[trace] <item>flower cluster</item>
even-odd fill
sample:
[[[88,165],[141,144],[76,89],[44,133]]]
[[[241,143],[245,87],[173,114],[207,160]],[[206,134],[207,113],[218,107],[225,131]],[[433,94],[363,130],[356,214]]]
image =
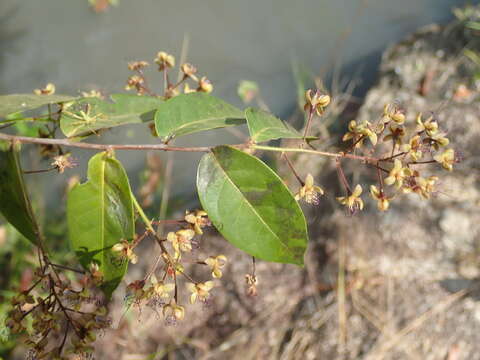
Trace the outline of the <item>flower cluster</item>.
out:
[[[400,193],[415,193],[423,199],[428,199],[436,190],[438,183],[438,176],[425,176],[423,166],[430,164],[438,163],[446,170],[451,171],[454,164],[460,160],[452,148],[448,148],[449,142],[445,132],[441,131],[437,120],[432,116],[424,118],[422,114],[417,115],[415,124],[409,125],[404,111],[394,104],[387,104],[384,108],[383,115],[376,123],[351,121],[348,126],[348,131],[343,137],[343,142],[351,141],[350,150],[342,154],[345,157],[356,158],[362,160],[375,168],[378,184],[370,186],[370,194],[377,203],[378,209],[385,212],[389,207],[390,201]],[[357,185],[352,191],[339,164],[340,178],[347,192],[346,196],[337,197],[338,201],[352,213],[363,209],[364,204],[361,198],[362,190],[361,185]],[[364,140],[369,138],[371,147],[366,148]],[[363,156],[357,153],[362,150]],[[381,142],[385,146],[379,146]]]
[[[97,286],[102,276],[97,266],[91,265],[92,272],[84,273],[81,281],[73,282],[57,270],[57,265],[48,262],[37,271],[32,286],[11,299],[12,310],[9,315],[6,324],[12,333],[27,336],[26,344],[28,348],[28,356],[33,359],[68,359],[70,353],[86,357],[94,352],[92,344],[95,340],[98,332],[110,327],[111,323],[102,296],[98,293]],[[74,269],[69,269],[76,272],[82,272]]]
[[[184,63],[179,66],[179,81],[175,83],[170,81],[169,71],[175,67],[176,61],[174,56],[163,51],[160,51],[154,60],[159,72],[163,73],[164,89],[163,98],[168,99],[176,96],[183,92],[186,94],[196,92],[212,93],[213,86],[210,80],[206,76],[197,76],[197,68],[193,65],[189,63]],[[144,71],[150,64],[145,61],[135,61],[128,63],[128,69],[135,73],[129,77],[125,89],[128,90],[135,90],[138,95],[155,95],[148,85]],[[191,86],[188,81],[193,82],[195,86]],[[183,85],[183,91],[180,89]]]
[[[133,304],[139,308],[144,304],[156,311],[160,309],[168,325],[174,325],[185,317],[185,309],[179,302],[179,286],[180,276],[186,279],[186,289],[190,292],[189,299],[193,305],[197,300],[206,303],[211,297],[210,291],[215,287],[214,281],[210,280],[204,281],[196,281],[185,272],[184,259],[187,255],[192,255],[195,247],[195,238],[202,235],[206,226],[211,226],[206,212],[202,210],[186,211],[183,220],[171,221],[181,226],[173,231],[168,231],[165,238],[159,237],[155,231],[151,229],[130,243],[124,240],[112,247],[112,251],[132,262],[136,262],[138,258],[133,252],[134,247],[138,245],[140,241],[147,237],[151,236],[160,247],[161,251],[160,261],[164,263],[160,275],[158,270],[153,271],[143,279],[134,281],[127,286],[127,299],[129,304]],[[222,277],[222,270],[228,259],[223,255],[209,256],[203,260],[196,260],[192,263],[206,266],[210,269],[212,278],[217,279]],[[159,225],[162,221],[152,222]]]

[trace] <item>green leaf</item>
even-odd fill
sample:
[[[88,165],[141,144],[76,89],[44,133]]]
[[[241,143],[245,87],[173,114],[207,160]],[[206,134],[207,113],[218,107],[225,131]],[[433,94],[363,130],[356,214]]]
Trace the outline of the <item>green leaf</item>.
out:
[[[287,138],[302,138],[301,134],[288,124],[277,118],[271,114],[260,109],[248,108],[245,113],[250,134],[252,140],[256,142],[262,142],[274,139]]]
[[[270,168],[257,158],[229,146],[220,146],[215,148],[201,159],[198,169],[197,178],[197,189],[201,203],[213,224],[222,235],[235,246],[251,255],[268,261],[298,264],[302,265],[304,253],[306,249],[308,238],[305,218],[300,207],[284,183]]]
[[[34,109],[50,104],[61,103],[70,101],[76,98],[64,95],[45,95],[23,94],[13,94],[9,95],[0,96],[0,118],[5,117],[10,114],[21,111],[25,111]]]
[[[127,94],[112,94],[111,98],[113,102],[108,102],[98,98],[84,98],[77,101],[63,112],[60,121],[60,126],[62,131],[67,137],[71,137],[88,133],[94,133],[98,130],[128,124],[147,122],[153,120],[155,110],[165,101],[160,98],[147,96],[142,96]]]
[[[92,157],[88,164],[88,179],[86,183],[77,185],[69,192],[67,206],[67,218],[71,245],[83,267],[87,269],[91,263],[97,263],[103,275],[103,289],[108,298],[118,285],[126,272],[127,266],[126,261],[122,261],[111,251],[111,247],[123,239],[131,241],[134,236],[134,215],[133,202],[129,182],[125,171],[120,162],[107,153],[103,152]]]
[[[24,182],[23,175],[18,155],[18,148],[8,143],[0,141],[0,211],[8,222],[12,224],[18,231],[35,245],[37,245],[40,234],[39,228],[34,216]]]
[[[201,93],[194,93],[190,94],[183,94],[168,100],[159,107],[155,116],[155,122],[157,134],[166,142],[172,138],[192,133],[218,128],[242,124],[245,122],[244,114],[238,109],[222,100],[207,94]]]

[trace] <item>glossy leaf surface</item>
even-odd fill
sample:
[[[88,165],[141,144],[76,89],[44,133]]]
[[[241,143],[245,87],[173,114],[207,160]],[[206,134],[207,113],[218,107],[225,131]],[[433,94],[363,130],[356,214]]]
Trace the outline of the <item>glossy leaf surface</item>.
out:
[[[111,247],[123,239],[132,240],[134,236],[134,217],[133,202],[128,178],[120,162],[105,152],[97,154],[90,159],[88,166],[88,181],[77,185],[68,193],[67,216],[71,245],[82,265],[88,269],[91,263],[97,263],[104,278],[103,290],[109,297],[121,280],[126,272],[127,264],[111,251]]]
[[[163,141],[167,141],[172,138],[192,133],[218,128],[242,124],[245,122],[243,112],[222,100],[210,95],[202,93],[191,93],[177,96],[163,103],[158,109],[155,116],[155,122],[157,134]]]
[[[258,159],[241,151],[228,146],[220,146],[213,149],[211,153],[204,155],[198,167],[197,182],[198,194],[203,207],[214,225],[223,236],[235,246],[253,256],[272,262],[290,263],[302,265],[304,253],[306,249],[308,238],[305,218],[298,204],[285,184],[268,166]]]
[[[141,96],[126,94],[112,94],[111,98],[113,102],[109,102],[98,98],[84,98],[77,101],[65,110],[61,117],[60,123],[62,132],[68,137],[92,133],[102,129],[128,124],[147,122],[153,120],[155,110],[164,102],[163,99],[149,96]]]
[[[19,153],[15,147],[5,142],[0,141],[0,211],[7,221],[13,225],[19,232],[34,244],[37,244],[40,231],[32,210],[28,194],[24,183],[22,170],[19,161]]]
[[[0,118],[6,117],[7,115],[18,112],[21,112],[38,108],[50,104],[67,102],[76,98],[64,95],[45,95],[23,94],[12,94],[10,95],[6,95],[0,96]]]
[[[253,141],[258,142],[263,142],[275,139],[288,138],[302,138],[302,135],[296,131],[293,127],[269,113],[259,109],[248,108],[245,113],[250,134]]]

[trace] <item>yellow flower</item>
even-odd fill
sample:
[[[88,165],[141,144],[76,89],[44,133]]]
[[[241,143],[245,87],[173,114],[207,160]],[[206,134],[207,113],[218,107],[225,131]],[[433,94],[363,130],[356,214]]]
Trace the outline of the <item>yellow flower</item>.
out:
[[[154,294],[161,298],[167,298],[169,297],[169,293],[173,291],[175,288],[175,284],[169,283],[171,284],[166,284],[162,281],[158,281],[155,275],[152,275],[151,279],[150,280],[152,284],[152,290]]]
[[[361,124],[357,124],[355,120],[350,121],[348,128],[350,130],[343,136],[342,140],[347,141],[351,139],[356,143],[355,147],[361,147],[363,144],[363,137],[368,137],[371,143],[375,146],[377,143],[377,135],[371,128],[371,124],[367,121]]]
[[[207,282],[194,284],[195,283],[188,283],[186,284],[188,289],[192,293],[190,297],[190,301],[193,305],[198,298],[200,301],[204,301],[210,297],[210,293],[209,292],[214,286],[214,285],[213,281],[205,281]]]
[[[434,192],[436,183],[438,181],[438,177],[434,176],[431,176],[427,178],[423,178],[418,176],[414,176],[416,177],[410,182],[409,186],[404,187],[402,190],[405,193],[409,193],[414,192],[424,199],[430,199],[430,194]]]
[[[444,136],[447,134],[443,133],[436,133],[429,137],[428,140],[433,148],[438,151],[440,147],[444,147],[448,145],[449,143],[449,139]]]
[[[410,176],[411,176],[411,170],[403,167],[401,162],[399,159],[395,159],[394,162],[394,166],[390,171],[389,175],[385,180],[385,184],[390,185],[396,184],[395,185],[397,189],[398,189],[402,187],[405,177]]]
[[[167,235],[167,240],[172,243],[172,245],[176,253],[178,254],[182,251],[185,252],[189,252],[192,250],[192,246],[191,241],[195,235],[195,231],[191,229],[183,229],[176,232],[169,232]]]
[[[184,74],[185,77],[188,77],[194,80],[194,81],[198,81],[198,79],[195,75],[196,71],[197,73],[197,68],[191,64],[189,63],[185,63],[181,65],[181,70]]]
[[[34,94],[39,95],[52,95],[54,94],[56,89],[54,84],[53,83],[49,83],[42,89],[36,89],[34,90]]]
[[[171,298],[171,301],[167,304],[163,306],[163,310],[162,311],[164,316],[168,318],[168,317],[172,317],[176,320],[181,320],[184,318],[185,312],[184,307],[177,304],[175,300]]]
[[[352,213],[356,211],[357,209],[362,210],[364,206],[363,200],[359,197],[363,191],[361,185],[357,184],[355,188],[351,195],[343,197],[337,197],[337,199],[341,204],[346,206]]]
[[[319,201],[319,197],[325,193],[321,187],[314,185],[314,179],[312,175],[308,174],[306,178],[304,186],[299,189],[298,193],[294,196],[297,201],[304,198],[306,202],[311,204],[318,205]]]
[[[213,86],[210,80],[208,80],[204,75],[199,81],[199,85],[197,89],[197,91],[208,93],[211,93],[213,90]]]
[[[428,136],[433,136],[438,130],[438,123],[434,120],[433,116],[431,116],[424,121],[422,119],[422,115],[421,113],[417,115],[416,122],[417,124],[416,131],[420,133],[421,132],[425,131]]]
[[[305,108],[304,106],[305,111],[310,111],[315,110],[318,116],[321,116],[324,112],[326,107],[330,104],[331,100],[330,96],[326,94],[322,94],[317,89],[314,93],[312,89],[307,90],[305,95],[306,101]]]
[[[195,233],[198,234],[203,234],[202,227],[208,226],[211,223],[208,219],[207,214],[205,211],[201,210],[196,210],[193,214],[189,212],[187,212],[184,218],[185,221],[193,225]]]
[[[159,66],[159,71],[163,71],[167,68],[173,68],[175,65],[175,60],[174,56],[162,51],[157,53],[157,58],[156,56],[155,61]]]
[[[370,192],[372,196],[376,201],[377,199],[377,205],[379,210],[384,211],[388,210],[390,201],[393,197],[390,197],[390,198],[385,195],[383,191],[379,190],[375,185],[371,185],[370,188]]]
[[[212,276],[215,278],[220,278],[222,277],[222,273],[221,268],[225,266],[227,260],[226,256],[222,255],[219,255],[215,257],[211,256],[205,260],[205,262],[212,270]]]
[[[402,151],[407,153],[411,158],[414,162],[420,160],[423,155],[422,151],[421,150],[421,140],[419,135],[416,135],[410,139],[408,144],[406,144],[402,145]]]
[[[453,149],[448,149],[443,152],[434,156],[434,160],[438,162],[442,165],[444,169],[450,171],[453,169],[453,165],[455,162],[455,153]]]
[[[396,123],[400,125],[404,123],[405,119],[405,115],[404,114],[396,105],[390,104],[386,104],[384,107],[384,115],[388,120],[392,120]]]
[[[129,62],[128,65],[128,69],[132,71],[136,71],[141,70],[145,67],[149,66],[149,63],[145,61],[135,61],[133,62]]]

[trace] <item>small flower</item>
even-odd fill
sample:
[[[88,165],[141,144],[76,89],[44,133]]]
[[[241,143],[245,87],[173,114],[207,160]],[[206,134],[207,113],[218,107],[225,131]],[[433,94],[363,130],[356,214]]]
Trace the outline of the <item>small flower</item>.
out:
[[[162,281],[158,281],[155,275],[152,275],[151,279],[150,280],[152,284],[152,289],[151,287],[153,294],[154,294],[160,298],[167,298],[169,297],[169,293],[173,291],[175,288],[175,284],[169,283],[171,284],[166,284]]]
[[[145,61],[135,61],[133,62],[129,62],[128,65],[128,69],[132,71],[136,71],[141,70],[146,67],[149,66],[149,63]]]
[[[246,274],[245,277],[246,282],[247,286],[247,295],[252,297],[257,295],[257,289],[258,279],[255,275],[251,274]]]
[[[398,190],[402,187],[403,183],[403,182],[406,177],[411,175],[411,170],[402,166],[402,162],[398,159],[394,159],[394,167],[390,170],[389,175],[385,180],[385,184],[390,185],[396,184],[395,185]]]
[[[393,104],[386,104],[384,107],[384,117],[389,120],[393,120],[396,123],[400,125],[404,123],[405,121],[405,115],[403,111],[397,106]]]
[[[67,154],[63,155],[56,156],[52,159],[55,160],[50,164],[55,168],[56,168],[59,173],[64,173],[65,169],[72,168],[78,165],[78,163],[69,155],[71,154]]]
[[[155,61],[159,66],[159,71],[163,71],[167,68],[173,68],[175,65],[175,60],[174,56],[162,51],[157,53],[157,58],[156,56]]]
[[[345,141],[352,139],[355,144],[355,147],[361,147],[363,144],[363,139],[367,136],[374,147],[377,143],[377,135],[371,128],[371,124],[367,121],[361,124],[357,124],[356,120],[351,120],[348,126],[348,132],[343,136],[342,140]]]
[[[129,77],[127,81],[127,85],[125,86],[125,90],[135,90],[138,92],[142,92],[144,82],[144,78],[138,75],[133,75]]]
[[[116,244],[112,247],[112,252],[117,253],[122,257],[128,259],[132,264],[136,264],[138,261],[138,259],[137,255],[133,252],[133,245],[131,244],[126,240],[122,240],[121,242]]]
[[[211,93],[213,90],[213,86],[211,82],[204,76],[199,81],[199,85],[197,89],[197,91],[208,93]]]
[[[372,196],[376,201],[377,199],[377,205],[379,210],[384,211],[388,210],[390,201],[393,197],[387,197],[382,190],[379,190],[375,185],[371,185],[370,188],[370,192]]]
[[[193,213],[187,212],[184,218],[185,221],[193,225],[195,233],[200,235],[203,234],[202,228],[206,226],[210,225],[210,222],[205,211],[201,210],[195,210],[195,212]]]
[[[348,196],[342,197],[337,197],[337,199],[341,204],[346,206],[349,209],[351,213],[354,213],[357,209],[362,210],[364,206],[363,200],[359,197],[363,191],[361,185],[357,184],[353,192]]]
[[[163,310],[162,309],[163,314],[166,318],[173,317],[173,320],[181,320],[184,318],[185,312],[184,307],[176,304],[176,302],[173,298],[169,303],[169,304],[164,305]]]
[[[434,156],[434,160],[441,164],[443,168],[449,171],[453,170],[453,164],[456,162],[455,157],[455,153],[453,149],[448,149],[443,152]]]
[[[330,104],[331,100],[330,96],[326,94],[322,94],[319,90],[314,91],[310,89],[305,92],[306,103],[304,107],[304,110],[309,112],[315,110],[318,116],[321,116],[324,112],[326,107]]]
[[[221,268],[225,266],[227,260],[226,256],[222,255],[219,255],[215,257],[211,256],[205,260],[205,262],[212,270],[212,276],[215,278],[220,278],[222,277],[222,273]]]
[[[131,299],[132,299],[137,302],[142,300],[145,294],[144,288],[145,284],[145,280],[136,280],[129,284],[126,289],[126,298]]]
[[[421,132],[425,131],[429,137],[435,134],[438,130],[438,123],[434,120],[433,116],[431,116],[424,121],[422,119],[422,115],[420,112],[417,116],[416,120],[417,126],[416,131],[420,133]]]
[[[405,129],[403,126],[391,125],[389,127],[389,131],[390,133],[384,137],[384,141],[386,141],[390,140],[394,142],[394,144],[401,145],[402,143],[402,139],[405,135]]]
[[[195,235],[195,231],[191,229],[183,229],[176,232],[169,232],[167,235],[167,241],[171,242],[176,254],[180,255],[180,251],[186,252],[190,252],[192,249],[191,241]]]
[[[435,192],[437,182],[439,177],[433,176],[426,178],[419,177],[417,172],[416,177],[412,177],[407,181],[407,185],[401,190],[405,193],[409,193],[414,192],[419,195],[423,199],[429,199],[431,194]]]
[[[439,133],[437,132],[428,138],[424,140],[426,142],[436,150],[438,151],[440,147],[444,147],[448,145],[449,143],[449,139],[445,137],[446,133]]]
[[[210,293],[209,292],[214,286],[214,285],[213,281],[205,281],[207,282],[194,284],[195,283],[188,283],[186,284],[188,289],[192,293],[190,297],[190,301],[193,305],[197,299],[197,298],[201,301],[205,301],[210,297]]]
[[[34,94],[39,95],[52,95],[54,94],[56,89],[54,84],[53,83],[49,83],[42,89],[36,89],[34,90]]]
[[[306,203],[317,205],[319,204],[319,197],[325,193],[321,187],[314,185],[314,179],[312,175],[308,174],[305,180],[304,187],[303,185],[295,196],[295,200],[299,200],[305,198]]]
[[[422,146],[421,140],[419,135],[416,135],[411,138],[407,144],[402,145],[402,151],[407,153],[413,161],[417,161],[420,160],[423,154],[421,150],[421,144]]]
[[[192,80],[197,81],[198,81],[198,79],[195,75],[197,72],[197,68],[191,64],[189,63],[185,63],[181,65],[181,71],[184,73],[185,77],[191,78]]]
[[[167,100],[168,99],[172,98],[180,94],[180,89],[179,91],[178,87],[174,87],[173,85],[169,85],[165,91],[164,96]]]

